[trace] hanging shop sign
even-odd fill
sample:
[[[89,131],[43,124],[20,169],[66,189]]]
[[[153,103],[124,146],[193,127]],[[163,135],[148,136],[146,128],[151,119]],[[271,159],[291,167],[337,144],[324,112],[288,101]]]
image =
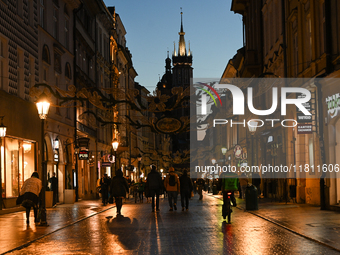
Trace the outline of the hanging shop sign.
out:
[[[311,123],[313,119],[313,115],[305,115],[297,106],[297,122],[300,123]],[[312,109],[311,102],[310,101],[301,104],[307,109],[307,111],[311,112]],[[297,93],[297,98],[305,98],[306,96],[305,94],[299,93],[298,95]]]
[[[243,151],[241,146],[239,145],[235,145],[234,150],[234,154],[235,158],[241,158]]]
[[[312,124],[298,124],[297,127],[297,134],[312,134],[313,130],[312,129]]]
[[[331,117],[332,118],[336,117],[338,114],[339,109],[340,111],[340,94],[338,93],[336,94],[335,94],[326,98],[327,107],[328,109],[328,113]]]
[[[88,160],[89,158],[89,151],[84,150],[80,150],[78,156],[79,154],[79,160]]]

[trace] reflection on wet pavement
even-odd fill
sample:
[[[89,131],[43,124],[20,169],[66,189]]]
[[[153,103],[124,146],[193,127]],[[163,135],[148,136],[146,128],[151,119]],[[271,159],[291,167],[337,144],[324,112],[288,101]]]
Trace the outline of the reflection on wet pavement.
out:
[[[192,200],[188,212],[177,211],[169,213],[167,203],[161,198],[161,213],[151,213],[151,204],[127,204],[123,206],[122,216],[115,216],[115,209],[111,209],[70,226],[45,237],[22,249],[10,254],[114,254],[118,253],[131,254],[338,254],[336,251],[294,234],[254,215],[235,209],[232,215],[232,224],[223,223],[221,215],[221,201],[206,196],[204,201]]]

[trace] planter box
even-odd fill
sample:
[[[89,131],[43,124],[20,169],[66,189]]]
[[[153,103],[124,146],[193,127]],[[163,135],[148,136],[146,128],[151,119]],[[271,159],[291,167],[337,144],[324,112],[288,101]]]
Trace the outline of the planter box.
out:
[[[45,191],[45,202],[46,208],[51,208],[53,205],[53,191]]]
[[[65,189],[64,196],[65,196],[64,201],[65,204],[73,204],[75,201],[75,190],[71,189]]]

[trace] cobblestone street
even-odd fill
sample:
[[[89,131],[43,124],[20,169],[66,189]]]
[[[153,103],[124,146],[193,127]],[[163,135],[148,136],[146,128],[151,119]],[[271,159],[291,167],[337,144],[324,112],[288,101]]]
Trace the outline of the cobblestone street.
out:
[[[10,231],[3,231],[0,242],[1,252],[5,252],[37,238],[37,240],[7,254],[113,254],[117,253],[132,254],[340,254],[337,250],[328,247],[317,242],[296,234],[256,215],[243,211],[240,207],[233,209],[232,224],[223,223],[221,215],[221,200],[215,197],[205,195],[203,201],[199,201],[197,195],[191,200],[189,211],[182,212],[180,205],[177,211],[169,212],[167,200],[161,199],[161,211],[157,213],[151,213],[151,205],[144,200],[143,204],[130,202],[123,205],[122,216],[116,217],[116,210],[110,206],[103,207],[97,202],[82,202],[73,207],[64,205],[48,210],[49,227],[43,227],[32,225],[26,228],[23,212],[0,216],[0,224]],[[12,239],[12,247],[3,245],[10,243]],[[79,221],[73,225],[69,223]],[[6,221],[8,225],[3,225]],[[19,235],[20,239],[16,240]]]

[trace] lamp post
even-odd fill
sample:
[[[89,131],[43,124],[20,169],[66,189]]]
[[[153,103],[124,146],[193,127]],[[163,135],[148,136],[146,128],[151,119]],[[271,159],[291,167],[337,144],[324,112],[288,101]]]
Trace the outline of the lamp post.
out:
[[[138,160],[138,180],[140,177],[140,166],[142,158],[141,154],[138,154],[137,158]]]
[[[112,146],[115,153],[115,159],[114,163],[115,163],[114,168],[116,171],[117,161],[116,152],[118,148],[118,146],[119,144],[117,139],[115,137],[112,142]],[[111,179],[113,176],[113,169],[111,166]]]
[[[249,131],[251,134],[251,146],[252,150],[251,148],[252,153],[251,162],[253,167],[255,164],[255,158],[254,141],[254,135],[256,131],[257,127],[257,121],[250,121],[248,125]]]
[[[36,103],[36,105],[40,119],[41,119],[41,128],[42,132],[41,133],[41,141],[42,161],[42,203],[41,220],[40,225],[42,225],[47,226],[46,215],[45,190],[46,192],[46,167],[44,145],[44,122],[47,117],[48,112],[49,110],[50,104],[45,93],[43,93],[39,98]]]
[[[214,193],[214,186],[215,174],[215,170],[213,173],[213,179],[212,190],[213,195]],[[217,162],[217,160],[213,158],[211,161],[214,166],[215,166],[216,162]]]
[[[5,125],[4,127],[3,120],[4,116],[0,116],[1,121],[0,128],[0,210],[2,210],[3,201],[2,196],[2,148],[2,138],[6,136],[6,131],[7,129]]]
[[[225,164],[225,157],[227,150],[227,148],[223,147],[222,146],[221,150],[224,157],[224,166]]]

